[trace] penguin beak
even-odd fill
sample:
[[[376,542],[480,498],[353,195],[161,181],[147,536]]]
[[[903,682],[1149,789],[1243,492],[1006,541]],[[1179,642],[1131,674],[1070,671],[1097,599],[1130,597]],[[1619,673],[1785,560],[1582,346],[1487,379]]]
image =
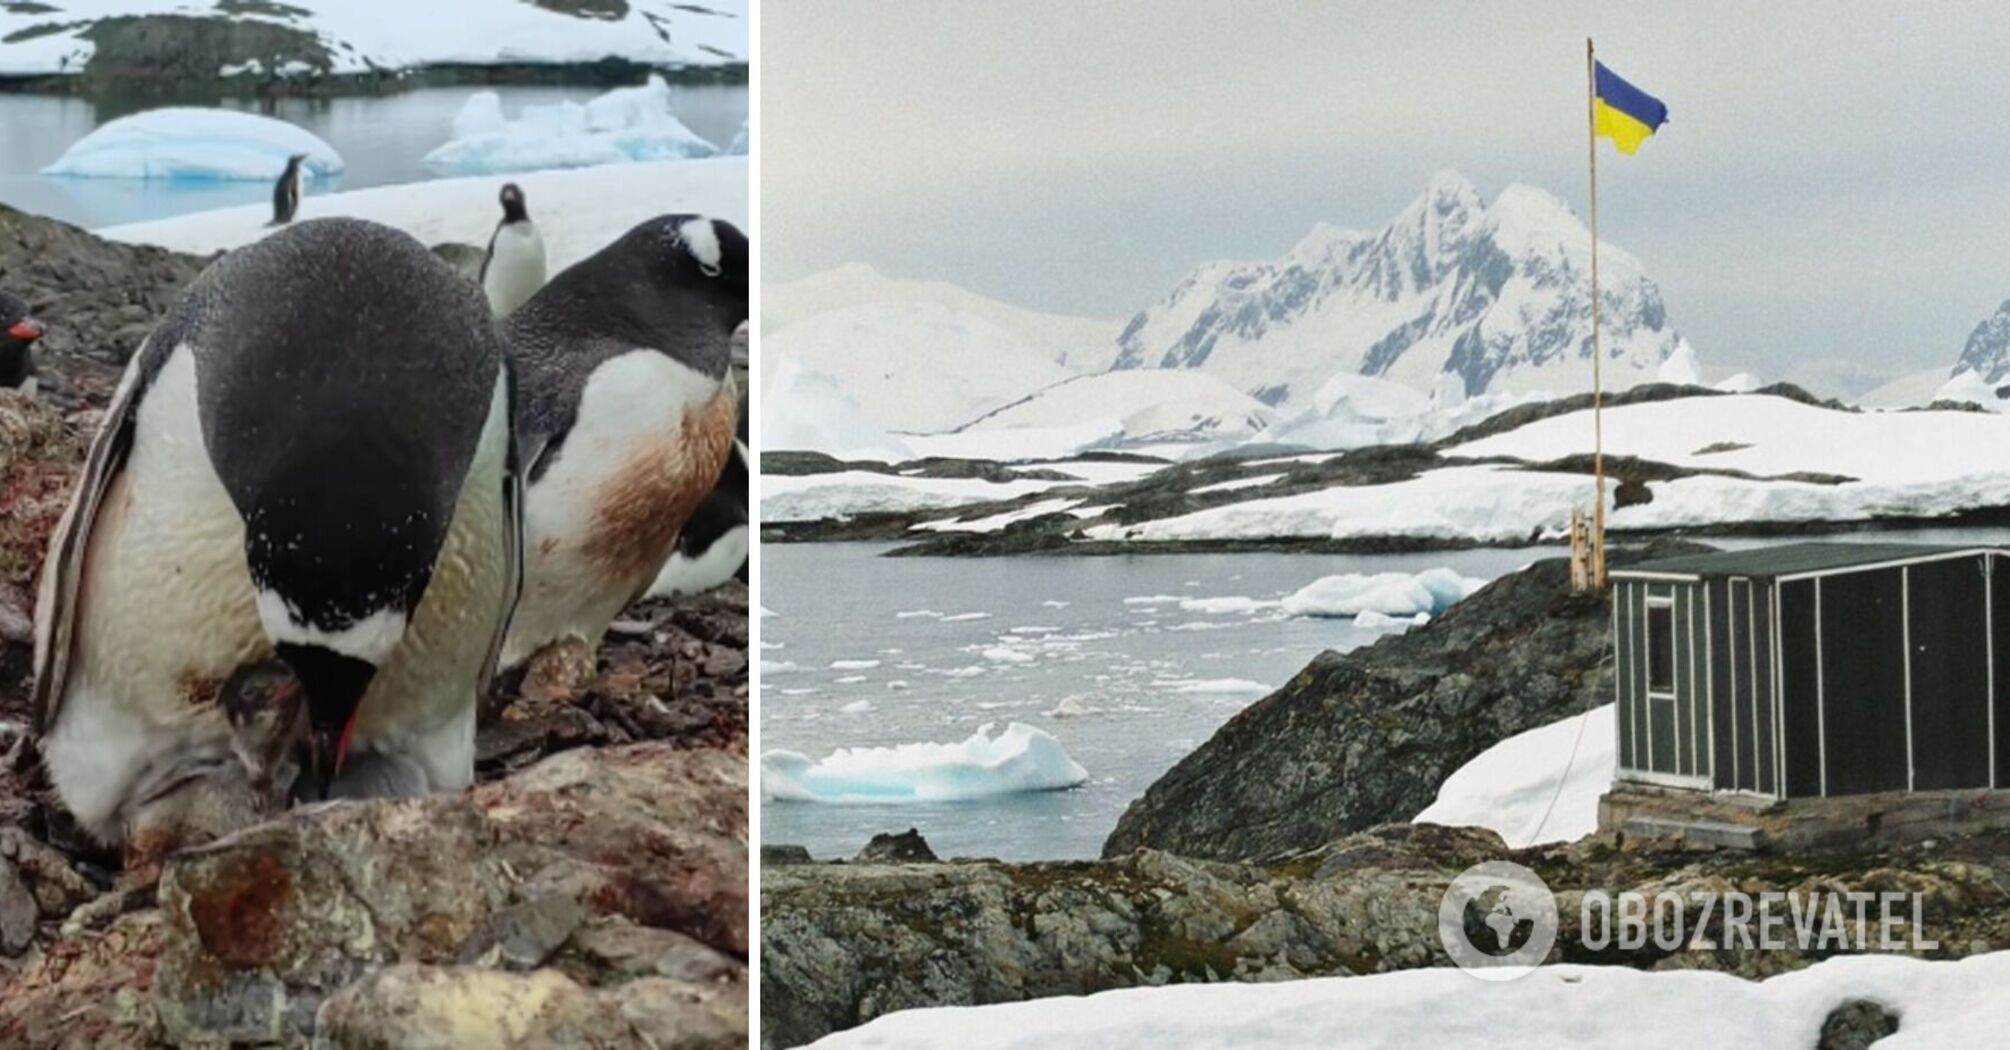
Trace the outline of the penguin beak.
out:
[[[43,334],[43,328],[36,322],[24,319],[15,323],[7,329],[7,334],[12,338],[22,342],[33,342]]]
[[[338,734],[317,726],[310,732],[311,770],[322,800],[329,799],[333,782],[341,773],[356,725],[358,712],[352,712]]]

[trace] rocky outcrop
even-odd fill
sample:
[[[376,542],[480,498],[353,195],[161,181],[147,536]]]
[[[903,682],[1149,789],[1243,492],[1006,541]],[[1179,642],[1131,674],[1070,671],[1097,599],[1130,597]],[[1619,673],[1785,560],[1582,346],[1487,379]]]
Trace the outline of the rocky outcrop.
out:
[[[131,245],[100,239],[81,228],[0,206],[0,287],[26,300],[48,331],[36,347],[37,362],[77,357],[106,365],[123,365],[185,286],[208,261],[150,246]]]
[[[964,861],[899,865],[822,864],[767,868],[763,871],[761,932],[763,1041],[773,1047],[795,1046],[902,1008],[993,1003],[1169,983],[1273,980],[1368,974],[1450,964],[1438,934],[1438,904],[1454,876],[1481,859],[1509,859],[1535,870],[1557,894],[1561,930],[1549,961],[1719,971],[1757,978],[1810,965],[1827,951],[1755,950],[1722,936],[1721,916],[1706,927],[1708,949],[1585,949],[1580,933],[1582,896],[1589,890],[1642,892],[1649,901],[1728,889],[1841,892],[1898,890],[1923,894],[1924,940],[1939,942],[1934,957],[1960,957],[2010,945],[2010,833],[1997,833],[1897,850],[1807,859],[1615,849],[1611,840],[1512,852],[1491,831],[1390,824],[1262,865],[1197,861],[1146,848],[1101,862],[1018,864]],[[1859,1008],[1832,1020],[1835,1046],[1855,1046],[1886,1019]]]
[[[1408,819],[1431,803],[1446,776],[1504,738],[1609,701],[1612,687],[1607,655],[1611,617],[1606,600],[1570,590],[1567,561],[1557,557],[1500,578],[1428,624],[1347,653],[1324,652],[1278,691],[1244,709],[1131,803],[1104,845],[1104,857],[1119,856],[1141,846],[1214,859],[1256,859],[1309,848],[1378,823]],[[1639,552],[1615,550],[1614,565],[1639,559]],[[1654,553],[1673,553],[1683,546],[1663,544]]]
[[[105,932],[81,931],[52,943],[0,996],[0,1045],[31,1046],[262,1043],[400,1047],[472,1045],[463,1023],[494,1026],[496,1046],[739,1046],[746,1041],[744,987],[747,950],[746,762],[742,756],[657,744],[568,751],[468,794],[309,807],[169,860],[158,888],[159,906],[122,916]]]

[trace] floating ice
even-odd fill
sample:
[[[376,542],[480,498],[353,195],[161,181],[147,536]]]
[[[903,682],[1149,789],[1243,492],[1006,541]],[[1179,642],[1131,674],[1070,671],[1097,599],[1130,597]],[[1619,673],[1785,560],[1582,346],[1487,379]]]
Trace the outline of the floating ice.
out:
[[[874,659],[841,659],[830,662],[829,668],[833,670],[862,670],[875,668],[881,665],[881,661]]]
[[[1485,585],[1485,580],[1461,576],[1449,569],[1439,568],[1412,575],[1400,573],[1348,574],[1323,577],[1281,600],[1284,611],[1297,616],[1354,616],[1365,611],[1407,617],[1422,613],[1436,615]]]
[[[1431,614],[1420,612],[1408,617],[1391,616],[1370,608],[1359,613],[1354,618],[1354,627],[1371,630],[1406,629],[1411,626],[1419,626],[1429,621]]]
[[[941,616],[942,622],[968,622],[982,620],[991,618],[992,614],[987,612],[969,612],[958,614]]]
[[[858,700],[839,707],[840,713],[853,714],[870,712],[874,707],[869,700]]]
[[[496,92],[475,92],[453,120],[453,138],[425,155],[424,166],[438,174],[476,175],[592,166],[615,163],[705,157],[719,153],[717,147],[689,130],[671,111],[669,87],[660,76],[652,75],[644,86],[612,90],[582,105],[570,102],[525,106],[516,120],[506,118]]]
[[[1272,691],[1271,686],[1249,680],[1236,678],[1182,681],[1168,684],[1167,691],[1176,694],[1197,695],[1268,693]]]
[[[1251,613],[1267,609],[1273,609],[1279,606],[1279,601],[1257,599],[1246,596],[1223,596],[1180,600],[1179,606],[1183,611],[1217,614]]]
[[[1056,737],[1016,721],[994,735],[994,724],[986,723],[960,744],[919,743],[877,748],[839,749],[819,761],[792,751],[770,751],[761,756],[761,782],[764,798],[829,803],[901,803],[974,799],[1024,792],[1054,790],[1077,786],[1089,779],[1086,770],[1071,759]]]
[[[108,121],[74,143],[53,163],[41,171],[46,175],[103,178],[275,181],[284,171],[291,154],[306,154],[303,167],[310,181],[342,173],[345,162],[332,146],[306,130],[282,120],[239,111],[191,107],[172,107],[145,111]]]

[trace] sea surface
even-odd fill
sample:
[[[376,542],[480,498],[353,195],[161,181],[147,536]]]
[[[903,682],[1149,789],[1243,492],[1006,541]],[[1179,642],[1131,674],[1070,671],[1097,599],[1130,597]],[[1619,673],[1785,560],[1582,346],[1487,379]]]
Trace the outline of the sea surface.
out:
[[[201,104],[256,111],[295,123],[330,143],[345,159],[346,172],[333,180],[308,184],[309,195],[425,180],[434,177],[421,166],[423,155],[450,138],[452,119],[469,96],[481,87],[424,88],[395,94],[316,99],[127,101],[99,104],[79,98],[0,93],[0,203],[88,228],[164,218],[196,211],[271,200],[270,182],[53,178],[38,173],[99,124],[150,105]],[[732,142],[748,112],[746,85],[685,84],[671,86],[673,112],[695,133],[722,146]],[[523,106],[567,100],[582,103],[603,92],[593,87],[526,86],[497,88],[505,113],[514,118]]]
[[[1562,551],[1555,548],[1499,549],[1375,556],[1239,553],[1103,557],[883,558],[887,544],[767,544],[761,551],[761,746],[821,758],[837,749],[965,741],[982,725],[1022,722],[1054,735],[1090,776],[1081,788],[946,802],[865,804],[762,800],[761,842],[803,845],[818,859],[849,858],[875,833],[917,827],[939,855],[1029,860],[1094,858],[1126,805],[1242,708],[1288,680],[1322,650],[1350,651],[1396,628],[1364,629],[1345,619],[1288,618],[1273,610],[1204,613],[1167,599],[1225,597],[1275,599],[1327,574],[1451,570],[1488,580]],[[2010,529],[1931,529],[1861,532],[1815,539],[2010,545]],[[1790,542],[1795,538],[1710,537],[1723,548]]]

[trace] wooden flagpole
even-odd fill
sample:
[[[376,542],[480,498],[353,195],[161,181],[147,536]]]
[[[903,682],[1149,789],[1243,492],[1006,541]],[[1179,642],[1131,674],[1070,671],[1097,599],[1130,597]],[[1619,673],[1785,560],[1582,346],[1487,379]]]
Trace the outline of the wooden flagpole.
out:
[[[1600,344],[1597,211],[1595,55],[1591,38],[1586,39],[1588,132],[1590,262],[1591,284],[1591,326],[1593,350],[1594,494],[1591,546],[1591,582],[1593,589],[1603,591],[1606,579],[1604,485],[1602,446],[1602,397],[1601,368],[1602,348]]]

